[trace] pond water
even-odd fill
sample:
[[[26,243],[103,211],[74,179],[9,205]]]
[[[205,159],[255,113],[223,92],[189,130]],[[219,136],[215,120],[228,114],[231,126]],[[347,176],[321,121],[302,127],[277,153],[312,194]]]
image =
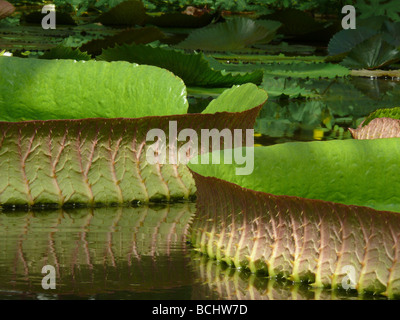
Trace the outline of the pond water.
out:
[[[293,286],[289,283],[271,280],[229,268],[196,253],[186,241],[188,226],[195,212],[195,204],[188,202],[169,205],[134,207],[116,207],[89,209],[85,208],[64,210],[12,211],[0,213],[0,299],[179,299],[357,299],[356,295],[333,292],[326,290],[312,290],[304,285]],[[42,286],[42,280],[46,273],[42,273],[42,268],[46,265],[54,266],[56,274],[56,288],[45,290]]]

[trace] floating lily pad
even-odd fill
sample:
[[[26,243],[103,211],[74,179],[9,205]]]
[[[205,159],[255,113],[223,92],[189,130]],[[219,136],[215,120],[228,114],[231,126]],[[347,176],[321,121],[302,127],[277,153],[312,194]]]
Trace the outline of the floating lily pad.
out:
[[[191,86],[220,87],[229,86],[251,82],[256,84],[260,84],[264,73],[260,70],[251,72],[226,72],[223,65],[219,63],[214,59],[207,57],[202,53],[186,53],[180,50],[170,49],[166,47],[162,47],[147,45],[140,45],[132,44],[130,45],[115,46],[115,48],[105,49],[98,59],[109,61],[127,61],[142,64],[146,64],[155,65],[169,70],[183,79],[186,85]]]
[[[92,57],[85,52],[82,52],[78,49],[74,49],[60,45],[56,47],[51,49],[43,54],[43,55],[38,58],[43,59],[62,59],[83,60],[90,60],[91,58]]]
[[[365,120],[362,124],[362,126],[364,126],[368,125],[371,121],[377,118],[390,118],[400,120],[400,107],[397,107],[393,108],[389,108],[379,109],[371,113]]]
[[[349,128],[349,132],[350,131],[354,139],[362,139],[360,140],[369,139],[396,138],[400,138],[400,120],[396,119],[388,118],[384,117],[382,118],[376,118],[371,121],[368,125],[364,126],[361,125],[356,129]]]
[[[202,165],[204,159],[197,164],[189,163],[190,169],[204,176],[211,176],[238,184],[243,187],[276,195],[288,195],[310,199],[317,199],[350,205],[368,206],[378,210],[387,210],[400,212],[400,168],[398,164],[400,160],[400,146],[399,139],[384,139],[365,141],[349,139],[345,140],[285,143],[266,147],[242,148],[240,155],[246,155],[250,159],[249,152],[254,160],[254,166],[247,162],[247,169],[253,169],[249,175],[238,175],[236,169],[245,167],[236,161],[232,162],[223,161],[227,150],[214,152],[202,156],[206,158],[217,152],[221,157],[220,164],[215,163],[207,165]]]
[[[303,285],[311,284],[308,291],[312,292],[317,288],[330,288],[329,293],[345,289],[344,283],[348,284],[348,274],[345,270],[350,266],[354,276],[351,283],[358,294],[383,295],[392,298],[400,297],[399,275],[391,271],[400,267],[400,262],[395,258],[399,251],[395,235],[400,234],[400,215],[394,212],[378,211],[362,206],[349,206],[336,203],[273,194],[269,191],[258,192],[242,186],[276,178],[274,171],[266,174],[264,170],[270,167],[271,158],[263,157],[263,165],[255,169],[254,180],[235,175],[235,184],[217,178],[224,169],[219,165],[214,172],[208,171],[208,177],[193,173],[197,189],[197,210],[190,228],[190,242],[197,251],[230,267],[245,270],[254,275],[252,283],[257,283],[257,274],[263,277],[284,279]],[[327,186],[334,187],[334,182],[355,166],[343,160],[345,171],[335,171],[332,181],[328,179],[325,167],[318,179]],[[333,155],[329,150],[321,154],[311,147],[309,143],[303,143],[303,147],[308,146],[307,152],[315,158],[310,159],[312,164],[318,161],[326,165]],[[213,291],[226,291],[232,295],[240,293],[239,299],[243,299],[250,287],[246,283],[241,289],[236,286],[226,288],[220,283],[214,284]],[[361,183],[353,177],[355,184],[350,183],[347,179],[336,186],[339,194],[343,192],[346,184],[351,188],[358,189]],[[268,294],[269,299],[276,297],[270,285],[267,289],[260,289],[260,284],[254,292],[257,298],[260,293]],[[282,168],[282,162],[278,159],[280,167],[295,176],[302,174],[296,162],[293,167]],[[363,156],[364,152],[358,147],[346,152],[346,157],[350,152],[350,157]],[[352,141],[353,145],[380,145],[382,141]],[[269,152],[262,153],[263,149],[272,151],[273,147],[261,147],[254,150],[257,155],[269,156]],[[385,194],[391,188],[383,188],[382,173],[375,178]],[[282,152],[289,151],[291,144],[287,143],[275,149]],[[305,189],[309,181],[309,175],[305,175],[306,184],[299,184],[299,189]],[[364,186],[367,190],[375,187],[371,181]],[[356,175],[364,182],[363,171]],[[205,273],[210,274],[212,269],[208,265]],[[300,164],[310,164],[303,159],[299,159]],[[310,167],[310,174],[314,175],[315,167]],[[336,161],[341,161],[339,156],[332,164],[336,167]],[[221,274],[212,278],[221,280]],[[287,152],[284,157],[291,157],[291,153]],[[237,279],[245,277],[238,274]],[[225,278],[224,286],[229,284]],[[334,145],[329,143],[317,143],[321,144]],[[311,188],[315,189],[319,182]],[[224,171],[226,177],[230,174]],[[255,299],[253,295],[247,298]],[[319,154],[323,158],[316,158]],[[239,282],[235,278],[235,285]],[[343,157],[343,152],[338,153]]]
[[[281,25],[280,22],[268,20],[258,20],[256,21],[248,18],[240,17],[230,19],[225,22],[212,25],[193,31],[185,40],[178,45],[180,48],[189,49],[199,49],[212,51],[217,50],[232,50],[244,48],[253,44],[260,43],[267,43],[271,41]]]
[[[264,71],[264,75],[285,77],[308,78],[328,78],[343,77],[349,75],[350,71],[348,68],[337,64],[327,63],[307,63],[303,62],[291,63],[282,63],[277,62],[273,63],[249,64],[244,65],[240,64],[224,64],[227,71],[238,71],[240,70],[247,71],[260,69]]]
[[[5,18],[9,16],[14,13],[15,9],[15,8],[12,4],[7,1],[3,0],[0,0],[0,20]]]
[[[365,40],[354,47],[343,61],[342,64],[350,68],[359,69],[376,69],[393,63],[400,60],[400,51],[390,44],[386,42],[381,34],[378,34],[366,40]]]
[[[378,31],[371,28],[365,27],[359,27],[356,29],[351,29],[343,30],[334,35],[330,41],[328,47],[328,51],[330,55],[337,55],[349,52],[358,44],[378,33]]]
[[[112,36],[108,36],[102,39],[94,39],[84,44],[79,48],[83,51],[87,51],[91,54],[97,55],[103,51],[102,50],[110,47],[114,47],[115,45],[136,43],[137,44],[144,44],[163,39],[165,35],[161,30],[156,27],[144,27],[142,28],[135,28],[129,29],[122,31],[117,34]]]

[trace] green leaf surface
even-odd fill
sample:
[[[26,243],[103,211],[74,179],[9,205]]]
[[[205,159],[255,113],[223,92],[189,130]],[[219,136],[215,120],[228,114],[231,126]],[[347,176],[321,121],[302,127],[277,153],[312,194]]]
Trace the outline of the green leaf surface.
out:
[[[102,50],[116,45],[136,43],[134,44],[144,44],[156,41],[165,38],[165,34],[159,29],[155,27],[144,27],[142,28],[132,28],[124,30],[115,35],[111,36],[107,36],[102,39],[94,39],[90,41],[83,44],[80,48],[82,51],[86,51],[92,54],[98,55],[101,54]]]
[[[139,45],[132,44],[130,45],[124,45],[104,50],[98,59],[109,61],[120,61],[120,60],[144,64],[155,65],[169,70],[181,78],[187,86],[222,87],[229,87],[235,84],[241,84],[251,82],[257,84],[261,83],[263,74],[261,70],[249,72],[225,72],[224,67],[214,59],[207,57],[202,53],[186,53],[180,50],[170,49],[163,47]]]
[[[217,112],[221,110],[230,110],[230,112],[242,112],[248,110],[249,106],[262,106],[266,101],[268,97],[267,93],[263,89],[259,89],[253,84],[248,83],[240,86],[234,86],[229,90],[225,90],[218,98],[211,101],[207,107],[202,113],[205,114],[212,114]]]
[[[400,21],[400,7],[398,1],[374,0],[357,0],[357,8],[361,13],[360,18],[366,19],[371,18],[378,15],[387,17],[395,21]]]
[[[393,46],[386,42],[381,34],[378,34],[360,43],[353,48],[349,53],[342,63],[345,66],[356,69],[361,69],[365,68],[370,69],[376,69],[393,63],[400,60],[400,51]]]
[[[399,120],[400,118],[400,107],[396,107],[394,108],[389,108],[379,109],[371,113],[363,122],[362,126],[365,126],[369,124],[373,119],[387,117],[385,118],[390,118]]]
[[[185,86],[182,80],[166,70],[151,66],[142,66],[125,62],[82,61],[76,62],[69,60],[47,60],[25,59],[9,57],[0,57],[0,66],[2,73],[0,80],[0,119],[7,121],[90,118],[91,117],[104,117],[108,118],[125,117],[135,118],[144,116],[182,114],[186,113],[188,106]]]
[[[58,46],[53,48],[46,52],[41,56],[38,58],[43,59],[62,59],[83,60],[91,60],[91,56],[86,53],[81,51],[77,48],[78,49],[73,49],[69,47],[66,47],[62,45],[58,45]]]
[[[343,66],[337,64],[327,63],[309,63],[299,61],[292,63],[282,63],[278,62],[270,63],[246,64],[225,64],[226,70],[232,72],[240,70],[246,71],[263,70],[264,74],[264,78],[274,76],[285,77],[308,78],[328,78],[343,77],[350,74],[350,70]]]
[[[243,165],[223,163],[224,155],[221,151],[221,164],[202,165],[205,159],[196,164],[190,164],[189,167],[196,172],[205,176],[210,176],[229,181],[246,188],[278,195],[286,195],[337,202],[349,205],[369,206],[379,210],[387,210],[400,212],[400,168],[397,164],[400,160],[400,147],[399,138],[391,139],[327,141],[321,142],[300,142],[288,143],[265,147],[248,148],[247,152],[242,152],[248,161]],[[252,173],[249,175],[236,175],[236,168],[243,168]],[[254,159],[254,170],[252,171],[252,159]],[[209,153],[203,157],[212,157]]]
[[[328,47],[328,51],[330,55],[337,55],[349,52],[357,45],[362,42],[368,39],[374,35],[378,33],[378,31],[371,28],[362,26],[355,29],[350,29],[342,30],[333,36],[329,43]]]
[[[252,63],[269,63],[292,64],[304,62],[309,63],[317,63],[325,61],[325,57],[321,56],[287,56],[281,52],[285,52],[294,53],[287,49],[288,50],[283,49],[279,46],[273,46],[272,51],[268,47],[262,52],[254,52],[254,50],[240,50],[232,51],[225,53],[210,53],[211,56],[221,61],[231,61],[241,63],[251,62]],[[269,54],[269,55],[264,54],[265,50],[269,52],[274,53],[276,51],[280,54],[273,55]]]
[[[281,25],[281,22],[264,20],[255,21],[248,18],[241,17],[229,19],[225,22],[212,25],[193,31],[187,38],[178,45],[181,48],[187,49],[216,50],[232,50],[244,48],[253,44],[260,43],[266,43],[270,42]]]
[[[400,230],[400,215],[394,212],[380,211],[365,207],[345,205],[322,201],[257,192],[216,178],[208,178],[194,173],[197,189],[197,210],[191,229],[191,244],[200,252],[212,258],[236,268],[246,269],[264,276],[284,278],[298,283],[302,282],[318,288],[327,287],[333,290],[351,288],[361,294],[382,294],[391,298],[400,296],[400,262],[396,258],[400,252],[397,241]],[[265,179],[269,176],[259,172],[260,178],[253,177],[248,181]],[[351,281],[348,281],[349,269],[352,274]],[[264,163],[268,163],[268,158],[263,158]],[[263,167],[271,174],[267,166]],[[305,183],[303,187],[307,188],[309,184]],[[368,187],[374,187],[372,182]],[[353,187],[350,181],[346,181]]]

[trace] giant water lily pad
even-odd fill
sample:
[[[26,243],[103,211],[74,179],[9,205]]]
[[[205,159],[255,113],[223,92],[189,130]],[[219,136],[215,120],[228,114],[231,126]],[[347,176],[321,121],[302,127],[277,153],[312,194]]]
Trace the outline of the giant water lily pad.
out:
[[[13,122],[0,122],[0,206],[12,206],[17,205],[26,206],[43,205],[60,206],[76,204],[91,206],[97,205],[126,204],[137,202],[187,200],[194,196],[196,189],[191,175],[181,159],[179,147],[185,142],[176,135],[185,129],[199,134],[205,130],[251,129],[261,106],[253,106],[250,110],[235,113],[219,112],[215,114],[193,114],[158,117],[104,119],[60,120]],[[163,150],[162,146],[154,147],[155,142],[148,135],[153,128],[165,133],[166,140],[165,161],[152,161],[152,154],[161,154]],[[221,106],[226,106],[229,96],[222,98]],[[175,123],[176,129],[170,127]],[[193,152],[200,153],[202,149]]]
[[[359,125],[357,129],[348,128],[349,129],[354,139],[374,139],[389,138],[400,137],[400,107],[391,108],[379,109],[373,112]]]
[[[15,7],[10,3],[9,2],[4,0],[0,0],[0,20],[5,18],[9,16],[15,11]]]
[[[2,71],[2,76],[0,80],[0,120],[11,121],[49,119],[68,119],[98,117],[139,117],[144,116],[182,114],[186,113],[188,108],[185,85],[182,80],[165,70],[151,66],[142,66],[125,62],[83,61],[76,62],[69,60],[46,60],[26,59],[10,57],[0,57],[0,67]]]
[[[63,45],[57,45],[59,46],[53,48],[46,52],[41,56],[38,58],[43,59],[62,59],[83,60],[90,60],[91,56],[86,53],[81,51],[77,48],[78,49],[73,49],[69,47],[61,46]]]
[[[189,164],[190,168],[196,172],[205,176],[211,176],[237,184],[243,187],[276,195],[287,195],[336,202],[351,205],[369,206],[378,210],[386,210],[400,212],[400,168],[397,164],[400,160],[400,148],[399,139],[394,139],[328,141],[320,142],[294,142],[265,147],[258,147],[239,150],[248,161],[242,166],[235,162],[231,164],[224,160],[227,149],[223,152],[217,152],[221,157],[221,164],[204,165],[198,164]],[[250,175],[236,175],[237,170],[250,172]],[[212,154],[208,154],[203,156],[211,158]],[[254,158],[254,167],[251,165]]]
[[[130,45],[124,45],[104,50],[98,59],[109,61],[125,61],[158,66],[169,70],[183,79],[186,85],[190,86],[221,87],[231,86],[234,84],[241,84],[249,82],[260,84],[264,73],[260,70],[256,70],[251,72],[225,72],[225,66],[219,63],[214,59],[206,56],[202,53],[186,53],[180,50],[176,50],[165,47],[138,45],[132,44]]]
[[[242,17],[227,20],[226,22],[214,24],[194,31],[182,42],[178,46],[185,49],[198,49],[214,51],[215,50],[232,50],[244,48],[250,45],[258,43],[266,43],[270,42],[281,25],[280,22],[268,20],[261,20],[257,21]]]
[[[350,29],[342,30],[333,36],[329,43],[328,47],[328,51],[330,55],[337,55],[347,53],[352,50],[355,46],[364,41],[368,39],[374,35],[378,33],[378,31],[372,28],[362,26],[355,29]]]
[[[392,45],[385,41],[381,34],[378,34],[366,40],[365,40],[354,47],[349,53],[342,63],[345,66],[356,69],[375,69],[380,68],[393,63],[400,60],[400,51]]]
[[[399,276],[400,262],[396,258],[400,252],[397,241],[400,230],[400,215],[394,212],[378,211],[363,206],[348,206],[330,202],[285,196],[277,196],[269,193],[257,192],[219,179],[193,174],[198,188],[197,209],[191,229],[191,243],[197,250],[211,258],[235,267],[265,276],[283,278],[296,282],[308,283],[313,287],[337,289],[354,289],[360,294],[382,294],[391,298],[400,296],[400,280]],[[349,271],[352,275],[349,282]]]
[[[85,43],[79,48],[83,51],[86,51],[92,54],[98,55],[101,54],[102,50],[111,47],[118,45],[135,43],[136,44],[145,44],[165,38],[165,34],[159,29],[155,27],[144,27],[142,28],[132,28],[124,30],[116,34],[111,36],[107,36],[102,39],[95,39]]]
[[[394,138],[400,138],[400,119],[395,119],[384,117],[380,118],[376,118],[370,121],[368,125],[363,126],[362,124],[356,129],[349,128],[350,131],[354,139],[371,139]]]
[[[112,62],[57,60],[39,60],[1,57],[0,61],[5,79],[0,85],[2,119],[11,121],[41,119],[45,121],[0,122],[0,205],[19,205],[30,206],[41,204],[63,205],[77,203],[87,205],[125,203],[136,201],[144,202],[165,200],[188,199],[194,195],[195,189],[192,178],[185,165],[179,165],[177,160],[165,164],[150,162],[147,151],[154,145],[154,139],[148,142],[147,135],[149,130],[157,128],[164,131],[170,142],[178,138],[169,135],[171,122],[177,122],[177,132],[189,128],[197,132],[204,129],[249,129],[253,127],[256,116],[267,98],[266,92],[253,84],[232,87],[210,103],[203,114],[186,114],[188,107],[185,87],[182,80],[166,70],[151,66],[141,66],[124,62]],[[100,83],[92,81],[98,78],[106,78],[103,90]],[[178,157],[178,149],[168,148],[169,155],[174,154]],[[78,119],[74,120],[50,120],[46,119]],[[159,145],[155,152],[163,152]],[[18,76],[19,82],[13,81]]]

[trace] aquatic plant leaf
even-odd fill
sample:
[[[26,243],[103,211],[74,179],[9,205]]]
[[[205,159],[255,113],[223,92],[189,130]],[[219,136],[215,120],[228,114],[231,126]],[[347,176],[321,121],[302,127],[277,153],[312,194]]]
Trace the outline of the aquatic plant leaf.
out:
[[[228,90],[225,90],[218,98],[211,101],[202,114],[210,114],[218,112],[222,110],[229,110],[229,112],[242,112],[248,110],[250,106],[262,106],[266,101],[268,96],[265,90],[256,88],[255,85],[249,83],[239,86],[235,86]]]
[[[396,22],[400,20],[400,9],[398,1],[374,0],[357,0],[357,10],[361,12],[360,18],[367,19],[377,15],[381,16],[385,16],[391,19]]]
[[[393,63],[400,60],[400,51],[393,46],[386,42],[381,34],[378,34],[360,43],[353,48],[342,62],[341,64],[348,67],[356,69],[376,69]]]
[[[227,151],[204,155],[204,157],[221,156],[221,164],[215,164],[203,165],[190,163],[189,167],[196,172],[205,176],[211,176],[234,183],[246,188],[278,195],[287,195],[336,202],[351,205],[369,206],[378,210],[400,211],[400,168],[397,164],[400,160],[400,148],[399,139],[393,139],[325,141],[321,142],[297,142],[281,144],[265,147],[258,147],[241,150],[243,155],[247,161],[242,165],[235,162],[228,164],[224,159],[232,154]],[[241,169],[242,175],[236,175],[236,169]],[[204,163],[207,159],[201,159],[200,163]],[[241,161],[236,156],[232,158]],[[392,188],[386,188],[389,183]],[[252,163],[254,158],[254,170]]]
[[[177,46],[186,49],[197,49],[214,51],[215,50],[232,50],[244,48],[253,44],[260,43],[266,43],[270,42],[281,25],[281,23],[276,21],[257,21],[242,17],[229,19],[225,22],[211,25],[205,27],[194,31],[183,41]]]
[[[187,86],[224,87],[251,82],[257,84],[261,84],[263,73],[261,70],[249,72],[225,72],[224,67],[214,59],[207,57],[202,53],[186,53],[180,50],[171,49],[155,46],[130,44],[132,45],[123,45],[108,49],[103,50],[103,52],[98,58],[99,60],[114,61],[120,61],[120,60],[142,64],[146,64],[155,65],[169,70],[181,78]]]
[[[391,108],[379,109],[373,112],[359,125],[357,129],[348,128],[350,131],[354,139],[372,139],[389,138],[400,137],[400,107]]]
[[[136,43],[134,44],[145,44],[153,42],[165,38],[165,34],[159,29],[155,27],[143,27],[141,28],[133,28],[124,30],[115,35],[111,36],[104,37],[103,39],[94,39],[90,41],[83,44],[80,48],[82,51],[86,51],[92,54],[97,55],[101,54],[102,50],[111,47],[115,47],[116,45]]]
[[[281,50],[279,46],[275,46],[271,51],[278,51],[276,55],[264,55],[265,51],[271,50],[267,47],[263,52],[259,51],[258,52],[253,49],[249,50],[238,50],[232,51],[225,53],[220,52],[216,53],[210,53],[210,55],[218,60],[223,61],[228,61],[237,62],[238,64],[242,63],[242,65],[249,62],[259,65],[261,63],[267,63],[293,64],[305,62],[312,63],[318,63],[323,62],[327,59],[322,56],[287,56],[284,54],[278,52],[288,52],[290,55],[290,50],[281,49]],[[250,64],[247,66],[250,68]]]
[[[112,8],[108,11],[100,15],[95,21],[107,26],[119,26],[123,25],[126,26],[143,25],[146,19],[146,15],[145,8],[141,0],[129,0],[123,2]]]
[[[330,55],[337,55],[349,52],[357,45],[362,42],[377,34],[379,32],[371,28],[365,27],[359,27],[355,29],[350,29],[342,30],[335,34],[330,41],[328,45],[328,51]]]
[[[374,119],[370,121],[368,125],[363,126],[361,125],[356,129],[349,128],[349,132],[350,131],[354,139],[371,139],[394,138],[400,138],[400,119],[395,119],[383,117],[379,117]]]
[[[49,118],[71,117],[82,118],[95,114],[104,118],[72,120],[61,120],[10,122],[0,122],[0,205],[24,205],[50,204],[58,206],[75,203],[87,205],[154,201],[190,198],[196,189],[185,165],[179,165],[177,160],[168,161],[166,165],[150,162],[147,157],[149,148],[160,150],[161,146],[147,143],[147,133],[152,129],[161,129],[169,138],[171,121],[177,121],[177,132],[189,128],[199,132],[204,129],[252,129],[258,113],[267,98],[267,93],[253,84],[232,88],[213,101],[207,111],[216,113],[144,117],[135,119],[127,118],[107,119],[103,117],[120,117],[132,114],[130,109],[121,108],[121,102],[125,98],[135,103],[130,108],[149,103],[153,113],[164,115],[173,111],[184,113],[188,110],[183,82],[164,70],[144,65],[137,75],[141,84],[137,90],[124,83],[122,79],[111,72],[110,77],[123,84],[124,91],[133,94],[125,96],[121,93],[116,105],[109,105],[107,109],[90,109],[94,105],[84,103],[88,93],[75,86],[75,92],[63,101],[66,110],[57,109],[58,104],[48,87],[44,87],[46,96],[25,86],[23,91],[32,101],[24,100],[21,92],[12,87],[5,91],[7,98],[15,98],[10,93],[20,93],[14,101],[23,110],[7,109],[13,103],[4,98],[3,116],[14,119],[38,117]],[[88,82],[74,74],[74,68],[79,68],[81,75],[95,78],[114,66],[118,72],[118,65],[102,62],[95,67],[96,77],[90,74],[93,70],[84,68],[94,62],[75,62],[63,59],[63,64],[31,65],[27,59],[7,60],[4,65],[10,66],[14,71],[21,67],[18,62],[27,60],[32,72],[38,72],[37,66],[48,67],[50,73],[55,70],[50,66],[57,66],[59,71],[63,69],[62,80],[69,77],[75,85],[77,81],[88,90]],[[96,87],[91,98],[95,103],[105,103],[101,94],[111,94]],[[132,79],[136,76],[126,69],[140,66],[123,63],[124,75]],[[179,151],[176,147],[165,151],[172,157]],[[149,86],[156,89],[150,98],[146,96]],[[147,82],[143,74],[155,77],[152,82]],[[61,62],[52,60],[34,60],[42,62]],[[163,88],[158,82],[166,83],[170,84]],[[113,88],[110,80],[106,88]],[[244,112],[225,112],[229,110]],[[159,73],[150,73],[158,69]],[[178,137],[172,135],[172,141]],[[132,111],[137,114],[143,111]],[[170,78],[165,78],[166,73]]]
[[[188,106],[185,87],[183,81],[166,70],[151,66],[141,66],[124,62],[84,61],[26,59],[10,57],[0,57],[0,66],[2,73],[0,80],[0,120],[9,121],[88,118],[93,117],[105,117],[109,118],[122,117],[139,117],[144,116],[182,114],[186,113]]]
[[[15,205],[26,206],[43,205],[60,206],[75,204],[91,206],[98,204],[124,204],[134,202],[171,201],[182,199],[190,199],[195,193],[195,185],[187,167],[178,161],[179,151],[178,147],[187,141],[177,142],[177,134],[184,129],[193,129],[200,136],[200,130],[247,129],[253,128],[254,122],[261,106],[248,106],[252,109],[239,113],[219,112],[215,114],[198,114],[176,115],[160,117],[155,116],[133,119],[125,118],[109,119],[101,118],[89,119],[11,122],[0,122],[0,205],[5,207]],[[147,135],[151,129],[159,129],[165,133],[165,150]],[[154,154],[166,155],[165,161],[150,161],[148,157]],[[175,137],[171,125],[176,120]]]
[[[386,108],[378,109],[370,114],[363,122],[361,126],[365,126],[369,124],[373,119],[380,118],[390,118],[400,120],[400,107],[397,107],[393,108]]]
[[[395,258],[400,252],[398,244],[398,235],[400,231],[400,215],[394,212],[380,211],[365,207],[344,205],[335,203],[287,196],[279,196],[243,188],[235,184],[211,177],[206,177],[193,173],[197,189],[197,211],[191,226],[191,243],[196,249],[212,258],[237,268],[248,269],[252,272],[258,272],[273,278],[277,276],[296,282],[304,281],[314,287],[329,287],[334,290],[344,288],[350,267],[354,276],[349,286],[360,294],[368,293],[383,294],[389,297],[396,297],[400,295],[400,261]]]
[[[241,70],[246,71],[263,70],[264,74],[264,79],[273,76],[297,78],[308,78],[312,79],[317,78],[328,78],[343,77],[350,74],[350,70],[343,66],[331,63],[313,63],[299,62],[291,63],[287,62],[283,63],[277,62],[269,63],[247,64],[224,64],[226,71],[232,72]]]
[[[400,21],[396,22],[396,23],[388,21],[385,21],[385,27],[386,27],[388,31],[388,35],[385,38],[386,41],[393,45],[397,47],[400,46]]]
[[[15,8],[12,4],[7,1],[3,0],[0,0],[0,20],[5,18],[9,16],[14,13],[15,9]]]
[[[79,61],[80,60],[84,60],[86,61],[91,59],[91,56],[86,53],[81,51],[77,48],[78,49],[74,49],[60,45],[58,46],[53,48],[46,52],[41,56],[40,55],[39,59],[70,59]]]
[[[262,69],[264,72],[264,77],[269,76],[283,76],[287,77],[308,78],[329,78],[342,77],[346,76],[350,74],[350,70],[343,66],[337,64],[327,63],[308,63],[300,62],[302,63],[288,64],[277,64],[275,63],[262,65]]]

